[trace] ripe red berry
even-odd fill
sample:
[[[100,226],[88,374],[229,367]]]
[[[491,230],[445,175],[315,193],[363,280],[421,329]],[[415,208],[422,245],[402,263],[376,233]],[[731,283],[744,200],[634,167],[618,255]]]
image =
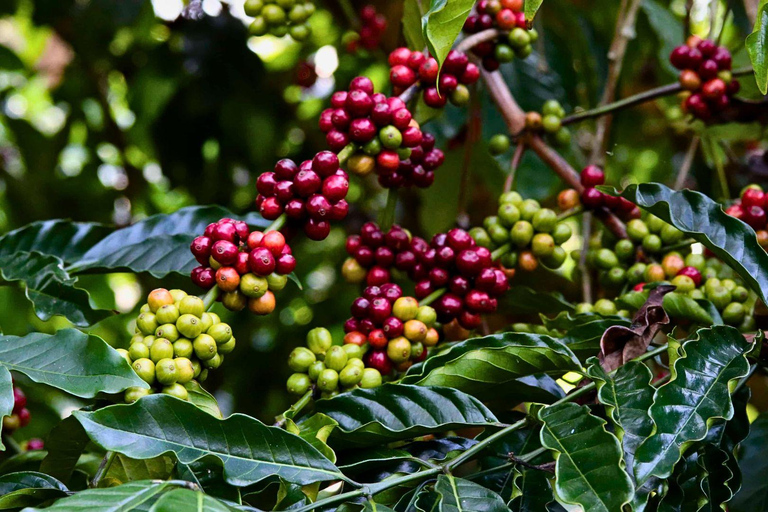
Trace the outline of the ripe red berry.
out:
[[[425,84],[434,84],[437,79],[439,71],[439,66],[437,62],[434,58],[431,57],[419,66],[419,79]]]
[[[282,253],[286,243],[285,237],[278,231],[272,230],[264,233],[260,245],[266,248],[277,258]]]
[[[201,264],[207,264],[211,254],[212,240],[208,237],[204,236],[200,236],[194,239],[190,247],[191,251],[195,257],[196,260]]]
[[[383,349],[387,346],[388,342],[388,338],[383,329],[373,329],[368,335],[367,339],[369,344],[372,349]]]
[[[335,173],[339,168],[339,160],[337,155],[330,151],[321,151],[315,155],[312,161],[312,168],[320,177],[326,177]]]
[[[232,292],[238,289],[240,281],[240,275],[234,267],[220,267],[216,272],[215,277],[217,286],[224,292]]]
[[[215,283],[215,275],[213,269],[209,267],[200,266],[192,270],[191,274],[191,278],[194,284],[202,288],[207,290],[213,287]]]
[[[407,64],[408,67],[415,71],[419,69],[422,64],[427,61],[427,56],[422,53],[423,52],[415,51],[411,53],[408,59]]]
[[[325,218],[329,215],[331,208],[331,204],[325,196],[319,194],[315,194],[309,198],[305,205],[307,213],[314,219],[321,220]]]
[[[212,245],[211,252],[211,257],[222,265],[232,265],[237,261],[238,247],[231,242],[224,240],[219,240]]]
[[[359,90],[364,92],[370,95],[374,95],[374,88],[373,83],[368,77],[359,76],[352,79],[350,83],[349,89],[350,91]]]
[[[581,201],[585,208],[590,209],[596,209],[603,206],[603,198],[604,194],[593,187],[589,187],[584,189],[581,197]]]
[[[599,167],[594,165],[591,165],[586,167],[581,171],[580,175],[580,179],[583,186],[588,187],[593,187],[604,184],[605,180],[605,174]]]
[[[346,110],[356,117],[368,115],[373,107],[374,103],[370,95],[360,90],[356,90],[350,92],[345,103]]]
[[[13,412],[17,413],[27,405],[27,399],[23,391],[14,385],[13,390],[13,395],[14,399]]]
[[[411,55],[411,50],[405,47],[401,47],[394,50],[389,54],[388,62],[391,68],[397,65],[406,65]]]
[[[384,376],[389,375],[393,369],[391,361],[384,350],[375,350],[368,353],[365,357],[365,362],[366,366],[376,369]]]
[[[752,206],[745,209],[744,212],[743,220],[755,230],[765,229],[768,222],[768,218],[764,209],[758,206]]]
[[[702,281],[702,275],[700,271],[694,267],[690,266],[686,266],[679,271],[676,275],[684,275],[689,277],[693,280],[696,287],[700,286]]]
[[[722,96],[726,94],[726,85],[724,81],[719,78],[715,78],[708,81],[702,86],[702,95],[706,98],[712,100],[717,99]]]
[[[349,128],[349,136],[352,141],[360,143],[366,143],[375,137],[377,129],[375,124],[368,118],[359,118],[352,121]]]
[[[745,190],[741,197],[742,204],[746,207],[757,206],[764,206],[766,196],[764,192],[756,188],[749,187]]]
[[[251,271],[256,274],[262,276],[266,276],[274,272],[276,266],[276,262],[274,257],[270,250],[265,247],[259,247],[250,252],[249,263]]]
[[[432,108],[438,109],[444,107],[447,103],[448,99],[446,95],[444,94],[441,95],[436,87],[429,87],[424,90],[423,97],[425,103]]]
[[[234,265],[234,267],[241,276],[249,272],[249,254],[246,252],[239,252],[237,256],[237,260]]]
[[[302,197],[308,197],[320,190],[322,183],[320,176],[314,170],[301,170],[296,175],[293,182],[296,194]]]
[[[278,218],[283,212],[283,207],[276,197],[268,197],[263,200],[259,209],[262,216],[266,219],[270,220],[274,220]]]
[[[463,74],[468,64],[468,58],[466,54],[455,50],[450,50],[446,57],[443,66],[443,73],[455,75],[459,75]]]
[[[330,224],[326,221],[310,218],[304,226],[304,233],[312,240],[318,241],[323,240],[330,234]]]
[[[274,168],[275,174],[277,180],[292,180],[294,176],[298,170],[298,167],[295,162],[289,159],[283,159],[278,161]]]
[[[300,219],[304,217],[306,212],[303,201],[299,199],[293,199],[287,203],[284,208],[284,211],[287,217],[293,219]]]
[[[390,80],[393,85],[399,87],[406,88],[416,82],[416,74],[412,69],[404,65],[396,65],[390,69]]]
[[[472,63],[469,63],[466,68],[463,74],[461,74],[459,78],[459,82],[463,84],[468,85],[476,83],[480,76],[480,72],[478,67]]]

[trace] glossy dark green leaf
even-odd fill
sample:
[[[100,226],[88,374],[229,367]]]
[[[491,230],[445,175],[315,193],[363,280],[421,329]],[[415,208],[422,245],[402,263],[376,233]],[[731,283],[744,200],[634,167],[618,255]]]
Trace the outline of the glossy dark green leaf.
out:
[[[0,366],[0,418],[11,415],[13,411],[14,404],[14,400],[12,376],[7,368]],[[5,449],[5,446],[0,439],[0,449]],[[2,429],[2,423],[0,423],[0,432]]]
[[[666,5],[661,5],[657,0],[644,0],[639,6],[645,13],[649,21],[649,25],[656,35],[660,42],[658,52],[658,63],[672,75],[676,76],[680,72],[674,68],[669,61],[669,56],[673,49],[683,41],[685,37],[683,26],[680,20],[675,15]]]
[[[147,510],[151,504],[157,500],[158,496],[174,485],[170,482],[152,481],[136,481],[113,487],[88,489],[57,501],[51,506],[44,509],[28,509],[27,512],[42,510],[58,512],[123,512],[139,510]]]
[[[291,419],[286,419],[286,430],[297,435],[306,441],[325,456],[332,462],[336,463],[336,456],[333,450],[327,444],[328,438],[338,424],[335,420],[324,414],[320,413],[316,413],[300,422],[298,425]]]
[[[422,18],[422,28],[425,39],[430,52],[436,59],[441,66],[460,33],[470,11],[474,4],[474,0],[433,0],[430,4],[429,9]]]
[[[637,481],[640,486],[653,476],[664,478],[670,475],[683,450],[691,443],[705,438],[708,431],[708,422],[718,418],[730,419],[734,413],[728,386],[730,382],[747,374],[749,366],[745,355],[754,347],[733,327],[717,326],[710,329],[698,330],[698,339],[686,341],[680,349],[682,356],[676,360],[673,366],[673,379],[656,390],[653,403],[649,413],[654,422],[654,433],[640,445],[635,454],[634,471]]]
[[[239,509],[230,506],[215,498],[209,496],[199,491],[195,491],[187,489],[174,489],[162,495],[152,506],[149,512],[233,512]]]
[[[605,421],[591,414],[588,407],[569,403],[554,406],[544,407],[539,413],[539,417],[544,423],[541,433],[542,444],[554,452],[556,460],[555,477],[556,494],[558,501],[564,504],[579,505],[585,510],[611,512],[621,510],[623,506],[631,501],[633,494],[633,486],[630,478],[622,467],[622,453],[618,438],[604,430]]]
[[[206,458],[187,464],[177,462],[174,477],[178,479],[187,481],[192,483],[204,491],[208,495],[221,499],[239,503],[242,502],[240,489],[226,483],[223,474],[223,468],[220,460],[213,458]]]
[[[395,512],[394,510],[384,505],[377,503],[373,501],[367,501],[364,503],[363,510],[365,512]]]
[[[543,0],[525,0],[524,5],[524,12],[527,23],[531,25],[535,17],[543,2]]]
[[[622,196],[677,228],[693,239],[703,244],[741,276],[744,281],[768,304],[768,255],[758,243],[754,230],[741,221],[724,213],[720,204],[701,193],[689,190],[676,191],[655,182],[637,185],[631,185],[622,192]]]
[[[46,474],[37,472],[19,472],[4,475],[0,477],[0,510],[17,509],[34,505],[46,500],[53,499],[67,495],[69,491],[60,481]]]
[[[142,480],[164,480],[169,479],[173,471],[175,463],[173,458],[165,455],[143,460],[135,459],[130,458],[122,454],[117,454],[109,468],[106,477],[110,477],[122,482]]]
[[[63,263],[58,257],[31,252],[16,252],[0,257],[0,277],[7,282],[21,281],[25,284],[27,297],[34,306],[35,314],[45,322],[55,315],[61,315],[77,326],[88,326],[96,323],[111,315],[109,311],[93,309],[87,292],[75,286],[77,279],[70,276],[63,267]]]
[[[339,435],[334,434],[331,439],[332,445],[345,448],[378,444],[471,426],[493,426],[499,423],[494,415],[478,400],[457,390],[443,387],[428,387],[399,384],[386,384],[375,389],[358,389],[316,403],[316,410],[329,416],[338,422]]]
[[[548,315],[557,314],[564,311],[573,311],[575,306],[563,298],[561,294],[538,292],[529,287],[523,286],[513,286],[503,296],[501,300],[519,313],[543,314]]]
[[[420,0],[405,0],[403,9],[402,26],[403,34],[410,50],[416,50],[421,51],[426,45],[422,29],[421,22],[423,14]]]
[[[598,399],[606,407],[609,417],[615,426],[615,433],[622,445],[626,467],[632,468],[635,450],[651,433],[653,429],[653,423],[648,414],[648,409],[652,406],[655,389],[651,384],[653,375],[650,369],[644,364],[636,362],[630,362],[618,368],[613,376],[609,376],[602,368],[597,359],[593,358],[589,362],[587,373],[590,378],[597,383]]]
[[[548,402],[559,397],[548,390],[539,388],[534,376],[541,375],[559,376],[570,371],[578,371],[582,366],[573,353],[560,341],[550,336],[511,332],[462,341],[426,360],[423,364],[410,369],[403,382],[426,386],[445,386],[454,388],[484,400],[519,402],[524,401]]]
[[[69,416],[53,428],[45,440],[45,446],[47,453],[40,465],[40,471],[56,478],[63,482],[68,483],[81,455],[84,451],[89,441],[88,437],[81,424],[73,416]]]
[[[342,478],[338,469],[319,452],[301,438],[276,427],[267,426],[255,419],[237,413],[221,421],[188,402],[159,394],[146,397],[130,405],[117,405],[106,407],[94,412],[74,412],[75,417],[80,421],[92,440],[105,449],[139,459],[146,459],[173,452],[182,463],[189,463],[207,456],[215,457],[222,461],[226,481],[232,485],[243,486],[252,484],[274,475],[293,483],[304,485],[315,482]]]
[[[492,512],[505,512],[509,510],[499,495],[473,482],[447,474],[440,474],[435,485],[435,490],[439,495],[439,512],[473,512],[477,511]]]
[[[753,32],[746,39],[746,46],[754,71],[757,84],[762,94],[768,93],[768,2],[761,0],[757,10],[757,15]]]
[[[34,252],[46,255],[56,256],[65,262],[70,263],[77,260],[98,242],[109,234],[113,230],[103,224],[74,222],[65,220],[51,220],[32,223],[3,235],[0,239],[0,258],[22,252]]]
[[[671,318],[688,320],[704,326],[714,325],[715,321],[706,309],[695,300],[688,295],[675,292],[671,292],[664,296],[662,304],[663,308]]]
[[[751,424],[749,434],[741,444],[739,450],[739,465],[743,480],[741,488],[729,504],[729,510],[733,512],[757,512],[768,511],[768,480],[765,476],[768,472],[768,460],[765,450],[768,445],[768,413],[764,412]]]
[[[516,490],[516,495],[509,503],[510,510],[514,512],[537,512],[550,510],[551,505],[555,498],[550,485],[547,473],[543,471],[535,469],[523,469],[521,470],[515,470],[515,475],[513,483]]]
[[[34,333],[21,337],[4,335],[0,337],[0,364],[13,371],[17,371],[26,375],[35,382],[46,384],[82,398],[93,398],[99,393],[118,393],[130,387],[149,387],[146,383],[138,377],[125,360],[118,352],[101,339],[74,329],[65,329],[53,334]]]
[[[221,418],[223,417],[215,398],[203,388],[200,384],[193,380],[184,385],[188,393],[188,401],[192,403],[202,410],[217,418]]]
[[[192,240],[203,233],[207,225],[224,217],[237,218],[230,212],[218,206],[185,207],[175,213],[154,215],[131,226],[114,231],[86,252],[81,259],[69,269],[73,272],[96,271],[113,271],[126,270],[136,272],[147,272],[156,277],[162,277],[170,273],[189,273],[197,264],[189,249]],[[270,224],[255,213],[242,218],[252,227],[265,227]]]

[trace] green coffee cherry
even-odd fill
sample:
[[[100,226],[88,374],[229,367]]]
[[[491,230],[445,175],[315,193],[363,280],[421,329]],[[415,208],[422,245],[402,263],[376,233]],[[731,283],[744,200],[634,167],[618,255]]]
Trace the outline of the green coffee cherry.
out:
[[[650,234],[648,227],[641,219],[633,219],[628,222],[626,227],[627,231],[627,236],[633,241],[637,243],[642,242],[644,238]]]
[[[563,222],[558,222],[555,226],[551,234],[552,234],[554,240],[557,245],[562,245],[570,239],[572,235],[572,229],[567,223]]]
[[[198,377],[195,378],[200,382],[204,382],[207,379],[209,370],[206,368],[201,370]],[[201,363],[201,367],[202,369],[202,365]]]
[[[719,310],[723,310],[730,304],[732,300],[732,296],[730,291],[726,288],[722,286],[717,286],[706,290],[707,299],[711,301],[715,306]]]
[[[516,268],[519,258],[518,252],[509,252],[501,256],[501,262],[504,267],[509,268]]]
[[[189,295],[179,302],[178,310],[180,315],[190,314],[196,317],[200,318],[205,311],[204,301],[197,296]]]
[[[327,368],[339,372],[346,366],[348,358],[347,354],[342,347],[337,345],[338,346],[333,346],[326,352],[324,362]]]
[[[557,223],[557,215],[553,210],[546,208],[542,208],[533,215],[532,224],[536,231],[546,233],[551,233]]]
[[[157,381],[163,385],[170,385],[177,382],[179,374],[176,364],[173,359],[169,358],[159,360],[156,364],[155,372]]]
[[[642,246],[645,251],[649,253],[657,253],[661,250],[662,244],[661,238],[657,235],[653,234],[650,234],[643,238],[642,242]]]
[[[531,249],[534,255],[541,258],[547,257],[551,255],[555,248],[555,242],[551,235],[544,233],[537,233],[532,240]]]
[[[202,332],[207,332],[214,325],[213,320],[213,318],[210,313],[206,312],[201,317]]]
[[[607,272],[606,276],[607,280],[611,285],[615,287],[619,287],[623,285],[626,281],[626,273],[623,268],[618,267],[614,267]]]
[[[721,280],[721,285],[730,291],[734,290],[737,286],[736,282],[732,279],[725,279]]]
[[[426,305],[419,307],[418,312],[416,316],[416,320],[423,322],[428,327],[433,327],[437,319],[437,314],[434,308],[430,306]]]
[[[305,347],[296,347],[291,353],[288,360],[288,367],[295,372],[306,372],[311,365],[316,362],[316,357],[314,353]]]
[[[521,219],[527,221],[531,221],[533,217],[541,208],[539,202],[533,199],[525,199],[519,207],[521,215]]]
[[[498,225],[502,224],[498,216],[488,216],[490,217],[486,217],[483,221],[483,226],[486,230],[491,229],[489,228],[494,225]]]
[[[288,379],[286,385],[287,391],[292,394],[297,395],[304,395],[310,388],[312,384],[311,380],[306,374],[300,373],[293,373]]]
[[[339,382],[341,386],[347,388],[359,384],[362,378],[363,373],[362,369],[355,365],[347,365],[344,369],[339,372]]]
[[[239,286],[240,291],[246,296],[250,298],[260,298],[268,291],[269,285],[266,278],[250,273],[242,276]]]
[[[588,314],[593,312],[594,308],[592,304],[588,303],[580,303],[575,307],[574,312],[576,315],[583,314]]]
[[[594,303],[594,312],[599,314],[605,316],[615,315],[617,312],[617,308],[614,302],[607,299],[601,299]]]
[[[335,390],[338,386],[339,375],[335,370],[331,369],[324,369],[320,374],[318,378],[317,383],[318,388],[322,391],[331,392]]]
[[[120,348],[116,350],[126,361],[129,365],[133,362],[130,356],[129,351],[125,349]]]
[[[417,300],[412,297],[399,297],[394,303],[392,307],[392,314],[397,318],[404,322],[415,319],[419,311],[419,305]]]
[[[124,397],[124,401],[129,404],[134,402],[145,396],[152,394],[152,390],[138,387],[129,387],[125,392]]]
[[[274,273],[271,274],[266,277],[269,289],[273,291],[281,291],[287,285],[288,279],[288,275],[281,275]]]
[[[660,233],[664,227],[668,224],[658,217],[649,213],[645,218],[645,222],[650,232],[655,233]]]
[[[614,250],[618,258],[623,261],[629,261],[634,259],[636,254],[635,246],[631,241],[626,239],[622,239],[616,243]]]
[[[489,149],[492,155],[497,156],[503,154],[508,151],[511,145],[510,139],[507,135],[503,134],[497,134],[492,136],[489,142]]]
[[[685,262],[686,266],[691,266],[695,268],[701,272],[703,272],[706,267],[706,259],[703,254],[696,254],[690,253],[685,258]]]
[[[669,224],[665,224],[662,228],[660,234],[661,239],[664,245],[672,245],[681,242],[685,236],[684,233],[673,226]]]
[[[172,304],[168,304],[160,307],[155,315],[157,320],[158,324],[171,324],[176,323],[180,315],[177,306]]]
[[[534,229],[530,222],[522,220],[515,223],[510,232],[510,241],[516,246],[520,248],[527,247],[530,243],[534,234]]]
[[[223,344],[217,345],[217,353],[225,355],[231,353],[234,349],[236,345],[236,340],[233,336],[228,342]]]
[[[422,356],[423,353],[426,349],[423,344],[424,343],[418,342],[411,344],[411,353],[410,358],[413,359],[417,359]]]
[[[365,369],[365,363],[361,360],[363,359],[356,358],[352,358],[348,360],[346,368],[347,367],[354,366],[358,367],[362,370]]]
[[[217,344],[224,344],[228,342],[232,339],[232,332],[231,328],[228,324],[221,323],[214,325],[208,330],[206,334],[213,338]]]
[[[156,329],[155,334],[156,338],[164,338],[170,341],[170,342],[174,342],[179,339],[179,332],[175,324],[163,324]]]
[[[209,315],[210,318],[212,322],[212,325],[216,325],[222,322],[221,321],[220,317],[215,313],[211,312],[207,312],[203,314],[205,315]]]
[[[499,200],[499,204],[512,204],[519,208],[521,207],[524,201],[522,197],[518,192],[514,191],[510,191],[505,193],[500,196]]]
[[[173,396],[182,400],[188,400],[188,393],[185,387],[179,383],[175,383],[165,387],[162,389],[162,393],[168,395]]]
[[[198,336],[203,332],[201,319],[191,314],[182,314],[176,322],[177,329],[181,335],[190,339],[196,338]]]
[[[352,360],[356,359],[361,360],[364,354],[364,350],[363,347],[353,344],[349,343],[342,346],[342,350],[343,349],[347,355],[348,359],[347,365],[349,365]]]
[[[150,349],[150,358],[156,365],[161,359],[173,358],[174,352],[173,344],[169,340],[162,338],[157,338]]]
[[[181,358],[189,358],[194,353],[193,344],[189,339],[181,338],[173,343],[173,349],[174,357]]]
[[[307,371],[309,376],[312,381],[316,381],[319,377],[322,371],[326,369],[324,362],[320,361],[316,361],[310,365]]]
[[[504,44],[497,44],[495,48],[494,56],[496,60],[502,63],[506,63],[510,62],[514,59],[515,53],[513,49],[509,46]]]
[[[492,247],[492,242],[487,232],[484,228],[480,227],[475,227],[469,230],[470,236],[474,239],[477,245],[488,248]]]
[[[571,142],[572,137],[571,133],[569,129],[565,127],[561,127],[554,135],[555,141],[556,144],[561,147],[569,146]]]
[[[362,388],[368,389],[377,387],[382,385],[382,377],[379,371],[373,368],[366,368],[363,372],[361,380],[359,384]]]
[[[695,300],[705,299],[706,297],[704,293],[701,289],[695,289],[691,291],[690,290],[689,295],[690,297]]]
[[[732,301],[742,303],[747,300],[749,296],[749,292],[745,287],[741,286],[737,286],[731,291],[732,297]]]
[[[307,336],[307,345],[310,350],[316,354],[324,354],[331,347],[333,342],[331,334],[327,329],[320,327],[310,330]]]
[[[531,38],[527,30],[517,27],[510,32],[508,36],[508,40],[511,46],[517,49],[521,49],[531,44]]]
[[[556,269],[562,266],[565,261],[567,257],[566,251],[560,246],[555,246],[552,252],[549,256],[542,257],[541,262],[547,267],[551,269]]]
[[[557,133],[561,129],[562,125],[562,119],[555,115],[547,115],[542,118],[542,126],[545,132],[552,134]]]
[[[194,351],[197,358],[203,361],[213,358],[217,353],[217,345],[214,339],[209,335],[205,334],[201,334],[194,339],[193,344]]]
[[[721,314],[724,322],[731,325],[739,325],[744,319],[746,315],[746,310],[743,304],[736,302],[732,302],[727,305]]]
[[[642,282],[644,279],[644,275],[646,268],[646,264],[642,263],[636,263],[628,269],[626,274],[628,282],[633,285]]]
[[[148,335],[153,334],[158,327],[158,322],[156,318],[156,315],[150,312],[141,313],[137,319],[136,324],[137,327],[142,334]]]
[[[133,362],[132,366],[134,370],[140,378],[149,384],[153,384],[155,380],[155,363],[149,359],[145,358],[141,358]]]
[[[411,344],[409,340],[403,336],[402,336],[389,340],[387,347],[387,355],[395,364],[407,361],[410,357],[411,351]]]
[[[691,277],[684,275],[679,275],[672,278],[671,284],[677,287],[676,291],[680,293],[689,293],[695,289],[696,287],[695,283]]]
[[[603,270],[609,270],[612,268],[619,266],[619,261],[615,253],[609,249],[604,248],[599,250],[595,256],[594,262],[596,267]]]
[[[185,357],[178,357],[173,360],[176,366],[178,375],[176,380],[181,384],[185,384],[193,379],[195,373],[195,369],[191,360]]]
[[[518,208],[513,204],[509,203],[502,203],[498,209],[497,215],[502,225],[506,227],[510,227],[514,225],[520,218],[520,212]]]
[[[493,244],[499,246],[505,244],[509,241],[510,237],[510,233],[506,228],[501,225],[492,225],[488,230],[488,234]]]
[[[130,346],[128,351],[130,359],[134,361],[144,358],[149,358],[150,354],[150,348],[143,343],[135,343]]]
[[[205,360],[201,361],[202,366],[207,369],[216,369],[222,364],[224,360],[224,355],[217,353],[212,358]]]

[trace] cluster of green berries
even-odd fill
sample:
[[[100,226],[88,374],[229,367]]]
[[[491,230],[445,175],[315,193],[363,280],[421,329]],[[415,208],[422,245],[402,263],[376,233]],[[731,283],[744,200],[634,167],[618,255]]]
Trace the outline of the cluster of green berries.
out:
[[[255,36],[263,36],[269,34],[279,37],[290,35],[295,41],[305,41],[311,34],[310,28],[307,22],[310,17],[315,11],[315,5],[312,1],[292,0],[246,0],[244,8],[246,14],[254,18],[249,27],[249,32]]]
[[[553,144],[560,146],[567,146],[571,140],[571,134],[569,130],[562,125],[562,121],[566,114],[565,110],[557,100],[549,100],[544,103],[541,113],[535,111],[527,112],[525,119],[525,127],[529,132],[538,133],[546,135]]]
[[[363,361],[364,347],[354,344],[334,345],[331,333],[326,328],[316,328],[309,331],[306,340],[306,347],[297,347],[291,352],[287,364],[294,373],[287,379],[287,389],[290,394],[301,395],[312,389],[323,398],[329,398],[339,393],[357,388],[373,388],[382,385],[382,375],[378,370],[366,367]]]
[[[494,40],[485,41],[474,46],[471,50],[477,57],[481,58],[484,69],[491,71],[497,70],[502,63],[511,62],[515,57],[523,59],[529,56],[533,50],[532,44],[538,40],[538,34],[534,29],[528,30],[523,8],[524,0],[478,0],[475,9],[476,13],[468,16],[462,30],[467,34],[473,34],[494,28],[504,32]]]
[[[535,324],[518,322],[511,325],[511,332],[526,333],[541,335],[545,335],[553,337],[561,337],[565,334],[563,331],[555,329],[548,329],[544,324]]]
[[[567,223],[559,221],[555,211],[547,208],[542,208],[537,200],[525,199],[517,192],[507,192],[500,197],[497,215],[488,217],[483,221],[483,227],[471,228],[470,234],[480,246],[502,253],[499,261],[507,269],[519,268],[526,271],[534,271],[540,262],[550,269],[560,268],[568,257],[562,245],[572,237],[572,229]]]
[[[209,371],[218,368],[223,362],[225,354],[229,354],[235,347],[236,341],[228,324],[222,323],[216,313],[206,312],[202,299],[180,290],[168,290],[160,288],[151,292],[136,321],[136,333],[132,338],[128,350],[117,349],[142,379],[154,388],[148,389],[133,387],[125,392],[125,401],[131,403],[142,397],[158,391],[186,400],[189,396],[184,385],[195,379],[200,382],[205,381]]]

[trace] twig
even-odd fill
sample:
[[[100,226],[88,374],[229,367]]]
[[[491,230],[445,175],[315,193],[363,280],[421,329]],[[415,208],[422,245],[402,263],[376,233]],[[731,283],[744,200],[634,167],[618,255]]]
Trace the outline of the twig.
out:
[[[388,231],[394,222],[398,198],[397,188],[390,188],[387,194],[386,207],[380,212],[378,221],[380,228],[384,231]]]
[[[287,216],[283,213],[276,219],[266,228],[264,229],[264,233],[271,231],[277,231],[281,229],[287,220]]]
[[[582,219],[582,250],[579,257],[578,266],[581,274],[582,282],[582,298],[583,302],[592,303],[592,283],[591,274],[586,262],[588,249],[591,236],[592,224],[592,216],[591,212],[586,212]]]
[[[524,153],[525,149],[525,145],[523,141],[519,141],[517,145],[511,161],[510,167],[510,171],[505,181],[504,188],[505,193],[510,191],[514,182],[516,171],[519,165]]]
[[[506,123],[508,130],[511,135],[516,136],[524,129],[525,123],[525,113],[520,107],[514,99],[502,76],[499,72],[489,72],[481,68],[481,73],[489,93],[496,104]]]
[[[684,185],[693,163],[700,140],[699,136],[694,136],[686,153],[674,186],[675,190],[681,189]]]
[[[446,288],[442,288],[433,292],[429,295],[423,299],[419,301],[419,306],[429,305],[448,291]]]
[[[104,477],[107,473],[117,454],[117,453],[112,451],[108,451],[105,455],[101,462],[93,479],[90,483],[90,488],[97,488]]]
[[[202,298],[203,300],[204,310],[209,312],[215,303],[218,296],[219,290],[217,286],[213,286]]]
[[[297,414],[311,401],[313,394],[314,389],[310,389],[285,412],[292,412],[292,418]],[[276,418],[276,421],[273,426],[276,426],[282,428],[286,425],[286,417],[284,413]]]
[[[493,27],[471,35],[465,38],[456,45],[455,50],[464,53],[470,50],[475,46],[484,42],[493,40],[505,33]]]
[[[554,473],[555,469],[555,462],[549,462],[544,464],[538,465],[533,464],[524,459],[525,458],[515,456],[511,451],[507,456],[510,461],[517,464],[530,469],[539,470],[544,471],[550,473]],[[532,453],[527,455],[529,455],[531,459],[534,458],[547,450],[545,447],[542,447],[536,451],[541,450],[541,453],[530,452]]]
[[[617,20],[614,38],[608,53],[609,66],[607,80],[600,103],[600,105],[607,105],[613,100],[620,75],[629,40],[635,36],[635,24],[637,12],[640,5],[640,0],[623,0],[619,15]],[[610,127],[611,117],[607,116],[600,119],[597,124],[589,163],[604,165],[605,159],[605,145]]]
[[[405,103],[409,103],[411,99],[413,99],[415,95],[419,90],[419,86],[418,82],[407,88],[404,92],[399,95],[399,98]]]

